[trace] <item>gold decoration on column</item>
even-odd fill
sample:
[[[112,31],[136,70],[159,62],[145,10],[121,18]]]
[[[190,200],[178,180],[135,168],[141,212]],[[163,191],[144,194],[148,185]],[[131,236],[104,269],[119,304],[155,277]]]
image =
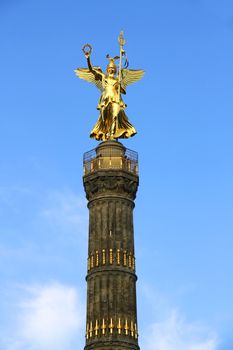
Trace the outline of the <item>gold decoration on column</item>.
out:
[[[109,326],[110,334],[113,334],[113,330],[114,326],[112,318],[111,317]]]
[[[113,251],[111,248],[109,251],[109,263],[112,264],[113,264]]]
[[[89,331],[90,339],[92,337],[93,333],[93,329],[92,322],[90,322],[90,327]]]
[[[95,329],[95,335],[98,336],[98,333],[99,329],[98,320],[96,320],[95,326],[94,331]]]
[[[117,326],[118,332],[118,334],[121,334],[122,327],[121,323],[121,319],[119,317]]]
[[[106,326],[104,318],[103,317],[101,329],[102,329],[102,334],[105,335],[106,331]]]
[[[99,265],[99,254],[97,250],[96,252],[96,267],[100,266]]]
[[[138,337],[137,324],[135,322],[135,337],[137,340]]]
[[[126,318],[125,323],[124,329],[125,331],[125,335],[128,335],[129,334],[129,330],[128,321]]]
[[[94,268],[94,255],[91,255],[91,268]]]
[[[102,264],[105,265],[106,263],[106,253],[104,248],[102,251]]]
[[[132,266],[132,257],[130,252],[128,258],[128,263],[130,269]]]
[[[132,260],[132,267],[135,272],[135,257],[133,255]]]
[[[123,256],[123,262],[124,266],[127,266],[127,256],[126,251],[124,251]]]
[[[117,264],[120,265],[120,249],[117,249]]]
[[[86,338],[88,341],[89,337],[89,323],[87,323],[86,328]]]
[[[134,337],[134,326],[133,321],[131,321],[131,325],[130,329],[131,333],[131,336]]]

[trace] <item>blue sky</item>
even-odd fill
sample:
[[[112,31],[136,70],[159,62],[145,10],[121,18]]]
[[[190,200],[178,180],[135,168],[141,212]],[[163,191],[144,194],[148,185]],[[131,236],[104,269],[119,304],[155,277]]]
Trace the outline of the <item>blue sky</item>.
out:
[[[118,55],[117,36],[122,29],[125,33],[127,55],[132,69],[143,68],[146,72],[144,79],[129,88],[124,99],[128,106],[126,112],[139,133],[134,138],[123,141],[124,145],[139,152],[140,185],[135,210],[135,233],[138,281],[137,285],[140,344],[144,350],[232,350],[233,306],[232,248],[233,172],[232,160],[233,146],[232,136],[233,86],[233,4],[231,0],[143,0],[110,2],[92,0],[87,3],[75,0],[59,1],[0,0],[0,7],[0,89],[1,93],[0,118],[0,350],[73,350],[84,345],[87,239],[88,216],[82,182],[82,157],[84,152],[97,146],[97,142],[89,138],[89,133],[99,116],[96,107],[99,95],[98,90],[77,78],[72,70],[86,65],[81,48],[87,42],[93,46],[92,62],[104,68],[107,63],[106,54]]]

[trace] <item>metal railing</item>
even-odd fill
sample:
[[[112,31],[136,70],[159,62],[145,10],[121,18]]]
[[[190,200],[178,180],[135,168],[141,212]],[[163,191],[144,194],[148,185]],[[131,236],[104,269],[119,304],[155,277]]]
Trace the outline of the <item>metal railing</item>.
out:
[[[117,169],[121,169],[132,173],[138,176],[138,156],[137,152],[130,150],[125,148],[123,153],[117,149],[113,147],[111,148],[109,147],[101,150],[101,154],[97,154],[96,149],[94,149],[88,152],[84,153],[83,163],[84,165],[84,175],[94,172],[98,170]]]

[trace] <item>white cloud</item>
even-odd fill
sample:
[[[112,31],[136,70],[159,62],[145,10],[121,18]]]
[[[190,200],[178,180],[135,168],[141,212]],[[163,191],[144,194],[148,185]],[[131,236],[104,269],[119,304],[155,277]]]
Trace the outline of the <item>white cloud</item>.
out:
[[[80,295],[75,288],[56,283],[25,288],[15,286],[17,281],[37,279],[37,276],[41,276],[45,279],[55,275],[59,279],[66,275],[66,269],[73,265],[74,257],[78,254],[85,257],[76,269],[77,276],[76,281],[80,280],[85,272],[86,243],[88,211],[86,207],[85,197],[77,195],[71,190],[31,192],[26,189],[19,190],[14,188],[8,191],[0,187],[0,212],[6,205],[10,208],[19,207],[26,219],[21,221],[21,213],[17,216],[18,222],[12,214],[12,220],[6,220],[6,227],[0,228],[0,233],[2,241],[0,245],[0,259],[3,273],[1,281],[0,296],[3,292],[3,288],[8,290],[6,297],[0,297],[0,350],[50,350],[71,349],[83,346],[85,329],[80,332],[81,322],[85,316],[85,311],[80,300]],[[16,280],[13,287],[11,286],[12,274]],[[81,346],[70,347],[72,342],[76,343]],[[69,277],[74,273],[69,270]],[[7,226],[14,225],[12,230]],[[29,210],[25,210],[29,202]]]
[[[169,317],[164,320],[156,322],[150,325],[143,338],[146,339],[142,347],[146,350],[176,350],[174,349],[183,350],[217,350],[218,343],[216,334],[212,333],[204,327],[198,324],[194,323],[190,323],[185,320],[176,310],[171,310]]]
[[[83,327],[85,320],[84,306],[77,291],[74,287],[63,285],[59,283],[53,283],[48,285],[36,285],[26,288],[27,296],[19,305],[18,324],[15,334],[5,349],[10,350],[68,350],[72,348],[72,344],[76,344],[84,334]]]

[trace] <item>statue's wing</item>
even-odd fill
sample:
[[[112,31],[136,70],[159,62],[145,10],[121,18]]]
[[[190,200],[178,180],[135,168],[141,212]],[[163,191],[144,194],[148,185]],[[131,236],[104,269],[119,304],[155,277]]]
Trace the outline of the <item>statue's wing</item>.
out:
[[[102,71],[100,67],[93,67],[93,69],[95,72],[95,74],[92,72],[87,68],[78,68],[75,70],[75,74],[80,78],[86,80],[87,82],[95,84],[97,88],[103,91],[102,82],[102,75],[98,73],[102,73]]]
[[[144,70],[138,70],[122,69],[121,74],[122,74],[121,87],[122,85],[123,89],[126,89],[127,86],[141,79],[144,75]]]

